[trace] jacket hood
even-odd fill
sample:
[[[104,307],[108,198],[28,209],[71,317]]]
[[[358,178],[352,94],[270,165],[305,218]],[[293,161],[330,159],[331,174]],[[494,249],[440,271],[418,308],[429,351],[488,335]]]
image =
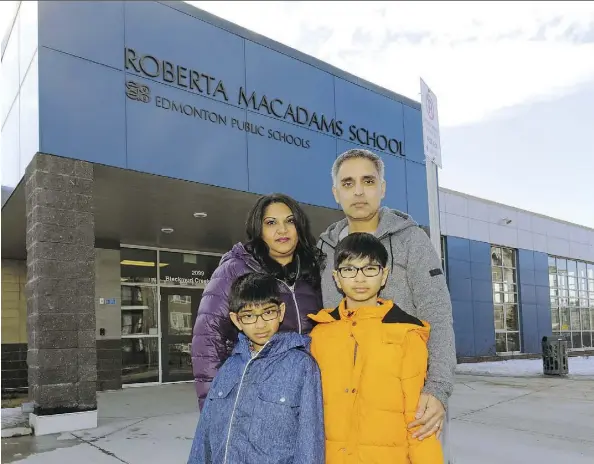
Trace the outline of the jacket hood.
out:
[[[274,355],[283,353],[292,349],[301,348],[309,351],[311,342],[311,338],[307,335],[300,334],[296,332],[277,332],[266,344],[262,349],[259,356],[267,355]],[[249,340],[244,333],[240,333],[238,342],[233,351],[233,355],[237,354],[250,357]]]
[[[384,324],[393,325],[392,323],[397,322],[394,326],[398,328],[403,337],[407,332],[413,331],[417,332],[424,342],[428,341],[430,333],[430,325],[427,321],[416,319],[405,313],[398,307],[393,304],[393,302],[381,299],[378,299],[380,306],[375,307],[359,308],[365,310],[373,310],[380,309],[382,306],[391,308],[382,321]],[[337,308],[329,309],[323,309],[315,314],[309,314],[308,317],[319,324],[325,324],[335,322],[342,320],[341,313],[345,313],[345,300],[342,300],[340,304]],[[395,315],[391,318],[388,318],[392,312]],[[416,321],[411,322],[412,318]]]
[[[252,255],[247,251],[242,243],[238,242],[233,246],[231,250],[224,254],[220,261],[219,266],[228,261],[233,260],[240,260],[253,270],[257,272],[262,272],[262,267]]]
[[[381,239],[386,236],[396,234],[404,230],[418,225],[408,214],[386,207],[380,207],[379,214],[380,218],[378,228],[374,234],[377,238]],[[344,228],[348,226],[348,220],[345,218],[340,221],[329,226],[327,230],[321,234],[320,239],[329,245],[334,248],[338,244],[340,234]]]

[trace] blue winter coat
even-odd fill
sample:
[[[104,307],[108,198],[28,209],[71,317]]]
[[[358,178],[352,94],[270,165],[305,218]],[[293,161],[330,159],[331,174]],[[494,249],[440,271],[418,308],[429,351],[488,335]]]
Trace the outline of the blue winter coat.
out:
[[[242,244],[238,243],[222,257],[220,264],[213,274],[202,296],[193,332],[192,347],[192,361],[196,390],[201,411],[212,381],[219,368],[231,353],[237,339],[237,332],[229,317],[228,299],[231,285],[237,277],[250,272],[264,272],[254,257],[246,250]],[[300,276],[292,287],[279,281],[279,290],[281,299],[286,305],[285,317],[280,328],[280,332],[291,331],[307,334],[312,330],[312,321],[307,314],[317,313],[322,307],[322,291],[316,290]]]
[[[322,394],[319,368],[309,352],[310,337],[292,332],[278,332],[255,357],[251,357],[247,338],[242,333],[232,354],[220,369],[211,386],[198,424],[188,464],[323,464],[325,457],[325,444]]]

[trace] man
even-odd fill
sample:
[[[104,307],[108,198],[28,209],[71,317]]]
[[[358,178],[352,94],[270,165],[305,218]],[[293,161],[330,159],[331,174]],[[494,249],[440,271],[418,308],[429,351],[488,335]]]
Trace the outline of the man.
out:
[[[350,233],[359,232],[372,233],[381,240],[389,254],[390,275],[381,296],[394,302],[410,315],[429,322],[431,329],[428,345],[429,355],[428,375],[419,403],[415,421],[408,427],[422,426],[416,433],[416,438],[423,439],[435,433],[440,436],[443,430],[448,399],[452,392],[456,362],[451,301],[439,258],[429,238],[413,219],[406,214],[380,206],[385,195],[384,164],[380,157],[368,150],[354,149],[341,154],[335,161],[332,168],[333,192],[335,200],[341,205],[346,218],[330,226],[320,237],[318,246],[326,255],[326,265],[322,273],[322,286],[324,307],[337,307],[342,297],[335,285],[332,275],[332,265],[335,249],[339,241]]]

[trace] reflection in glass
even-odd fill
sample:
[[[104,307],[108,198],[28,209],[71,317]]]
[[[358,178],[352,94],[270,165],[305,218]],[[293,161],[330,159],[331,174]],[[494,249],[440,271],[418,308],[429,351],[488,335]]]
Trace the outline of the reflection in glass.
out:
[[[157,256],[156,251],[150,250],[144,250],[125,248],[121,248],[120,254],[121,278],[121,282],[138,283],[149,283],[156,284],[157,280]]]
[[[504,313],[503,306],[499,305],[495,305],[495,329],[498,330],[502,330],[505,328],[504,325]]]
[[[549,272],[550,274],[555,273],[557,272],[556,263],[555,257],[549,256],[548,257],[548,262]]]
[[[594,264],[589,264],[588,262],[587,267],[587,271],[588,279],[590,279],[594,280]]]
[[[192,299],[190,295],[167,295],[168,302],[167,305],[169,316],[169,335],[192,335]]]
[[[507,248],[503,248],[501,249],[502,253],[502,258],[504,268],[505,267],[509,267],[514,268],[515,266],[515,250],[513,249]]]
[[[558,274],[567,274],[567,260],[559,258],[557,258],[557,270]]]
[[[582,332],[582,336],[583,346],[585,348],[589,348],[593,347],[592,340],[592,332]]]
[[[509,284],[515,284],[515,277],[516,271],[513,269],[504,269],[504,281]]]
[[[191,356],[191,343],[177,343],[168,345],[168,356],[169,360],[168,365],[169,369],[168,374],[171,377],[175,377],[177,381],[190,380],[193,378]]]
[[[562,332],[564,331],[560,332],[559,337],[561,339],[567,341],[567,345],[570,350],[572,347],[572,341],[571,332]]]
[[[506,334],[504,333],[496,333],[496,351],[499,352],[507,352]]]
[[[553,331],[558,331],[560,328],[560,324],[559,309],[555,308],[554,307],[551,311],[552,323],[552,327]]]
[[[515,332],[516,333],[508,332],[507,335],[507,351],[510,352],[519,352],[520,350],[519,333]]]
[[[515,293],[508,293],[504,294],[504,302],[507,303],[516,303],[517,301],[517,297]]]
[[[492,247],[491,258],[492,256],[492,265],[495,266],[502,266],[503,260],[502,262],[502,257],[501,248],[496,247]]]
[[[569,308],[562,308],[560,309],[561,329],[562,331],[571,329],[570,328],[570,315]]]
[[[590,322],[590,310],[588,309],[582,309],[580,310],[581,318],[581,324],[582,330],[589,330],[592,328]]]
[[[587,267],[585,262],[584,262],[581,261],[577,263],[578,277],[579,278],[587,279]]]
[[[570,326],[571,330],[579,330],[581,329],[580,324],[581,326],[580,320],[580,316],[579,309],[575,308],[571,308],[571,324]]]
[[[572,277],[576,277],[577,275],[577,262],[573,260],[567,260],[567,272],[568,276]]]
[[[573,344],[572,348],[574,349],[577,349],[582,348],[582,341],[581,332],[572,332],[572,340]]]
[[[145,286],[128,286],[122,285],[121,290],[121,325],[122,335],[136,335],[140,334],[149,335],[158,335],[157,300],[157,288]]]
[[[567,276],[558,276],[558,286],[561,288],[568,288],[568,285]]]
[[[519,328],[518,309],[517,305],[518,299],[517,276],[515,268],[516,266],[516,250],[509,248],[491,246],[493,293],[495,327],[496,331],[496,348],[497,352],[502,352],[519,351]]]
[[[159,359],[158,338],[146,338],[122,339],[122,383],[127,384],[154,382],[159,382]]]
[[[512,331],[518,331],[518,317],[517,306],[513,305],[505,305],[506,325],[506,329]]]
[[[550,287],[557,287],[557,282],[558,282],[556,274],[550,274],[549,277],[549,281]]]
[[[492,270],[492,276],[493,282],[503,282],[503,269],[500,267],[494,267]]]

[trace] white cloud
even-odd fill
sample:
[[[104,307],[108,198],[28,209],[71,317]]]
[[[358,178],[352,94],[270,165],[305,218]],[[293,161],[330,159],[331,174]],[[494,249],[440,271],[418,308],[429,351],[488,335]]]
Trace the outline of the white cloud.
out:
[[[424,77],[440,99],[440,121],[445,126],[463,125],[487,118],[498,110],[538,99],[560,96],[573,87],[594,78],[594,4],[590,2],[287,2],[206,2],[192,1],[191,4],[323,60],[342,69],[413,99],[419,100],[419,77]],[[590,43],[579,41],[590,33]]]

